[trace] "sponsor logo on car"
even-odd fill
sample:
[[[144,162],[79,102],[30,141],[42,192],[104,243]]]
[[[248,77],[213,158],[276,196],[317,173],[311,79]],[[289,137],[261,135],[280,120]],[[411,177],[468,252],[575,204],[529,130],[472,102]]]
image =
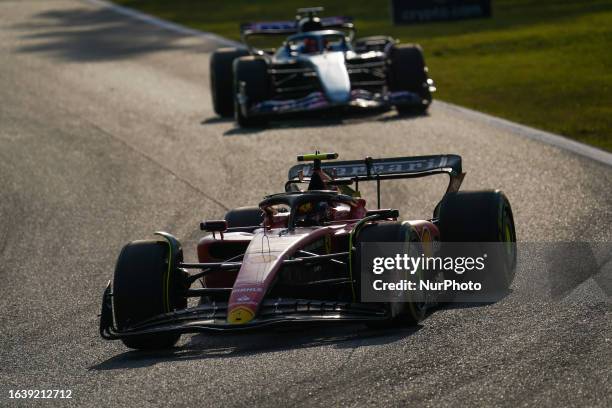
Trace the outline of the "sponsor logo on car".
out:
[[[263,288],[259,287],[241,287],[233,289],[234,294],[235,293],[252,292],[252,293],[261,292],[263,291]]]
[[[227,319],[229,324],[243,324],[247,323],[253,319],[255,314],[252,310],[246,307],[242,306],[238,306],[230,311]]]

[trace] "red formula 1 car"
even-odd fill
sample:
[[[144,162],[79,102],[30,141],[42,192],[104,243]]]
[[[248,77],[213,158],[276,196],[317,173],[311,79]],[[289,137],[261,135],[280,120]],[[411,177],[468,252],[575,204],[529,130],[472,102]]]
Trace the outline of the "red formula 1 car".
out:
[[[284,192],[268,196],[256,207],[237,208],[227,213],[224,220],[202,222],[201,229],[210,233],[202,238],[197,247],[199,263],[184,263],[180,242],[170,234],[159,232],[160,240],[133,241],[124,247],[117,261],[113,283],[109,283],[104,293],[99,331],[104,339],[120,339],[129,347],[139,349],[171,347],[182,333],[208,331],[241,330],[284,323],[346,321],[379,325],[414,324],[422,320],[430,303],[423,301],[382,302],[370,303],[362,301],[360,261],[364,242],[415,242],[421,245],[436,241],[501,242],[515,243],[515,235],[511,206],[500,191],[458,192],[463,176],[460,157],[456,155],[441,155],[332,162],[338,155],[316,153],[297,157],[302,163],[291,168]],[[360,182],[376,181],[380,205],[380,185],[383,180],[420,177],[442,173],[451,176],[447,191],[436,208],[432,220],[399,221],[398,211],[393,209],[368,209],[359,192]],[[506,254],[508,267],[498,269],[498,282],[506,289],[513,278],[516,252]],[[188,308],[188,298],[198,298],[198,304]]]

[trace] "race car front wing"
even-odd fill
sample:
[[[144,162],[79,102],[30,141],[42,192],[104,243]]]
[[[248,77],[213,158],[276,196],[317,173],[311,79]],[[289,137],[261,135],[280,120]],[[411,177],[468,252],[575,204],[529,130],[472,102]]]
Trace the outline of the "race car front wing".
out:
[[[192,307],[158,315],[127,329],[120,330],[115,327],[113,310],[111,285],[110,281],[104,293],[100,321],[100,333],[102,337],[109,340],[146,334],[165,333],[188,333],[217,331],[235,331],[246,330],[275,325],[284,325],[311,322],[321,323],[328,322],[363,322],[384,320],[388,318],[388,313],[385,308],[377,304],[367,304],[316,300],[294,299],[270,299],[264,300],[256,317],[247,323],[241,324],[231,324],[227,322],[227,302],[207,303]]]
[[[330,102],[322,91],[315,91],[301,98],[280,100],[268,100],[257,103],[248,110],[248,114],[254,116],[261,115],[302,112],[319,110],[342,106],[357,108],[377,108],[401,104],[418,106],[429,102],[421,98],[418,94],[407,91],[401,91],[389,92],[384,94],[376,93],[361,89],[356,89],[351,91],[351,97],[347,104],[340,105],[336,104]],[[246,103],[245,97],[238,99]]]

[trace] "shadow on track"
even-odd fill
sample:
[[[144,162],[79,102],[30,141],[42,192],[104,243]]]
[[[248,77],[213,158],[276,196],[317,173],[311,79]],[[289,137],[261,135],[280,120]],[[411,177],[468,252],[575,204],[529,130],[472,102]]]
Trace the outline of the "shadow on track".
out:
[[[422,117],[427,117],[429,113],[422,113],[416,112],[412,114],[406,114],[400,115],[391,110],[375,110],[341,113],[334,112],[325,114],[303,113],[288,115],[272,121],[266,126],[247,128],[242,128],[237,126],[224,132],[224,136],[244,136],[261,133],[267,130],[274,129],[324,127],[329,127],[375,121],[380,122],[385,122],[405,120],[413,120]],[[208,118],[201,122],[203,125],[222,122],[226,120],[229,121],[232,119]]]
[[[10,28],[29,32],[21,37],[26,43],[16,50],[25,53],[43,53],[58,59],[75,62],[90,62],[128,59],[139,55],[168,50],[191,50],[201,52],[207,52],[216,49],[217,45],[212,42],[201,41],[186,43],[182,40],[194,37],[171,32],[118,14],[111,10],[101,9],[75,8],[77,9],[48,11],[37,14],[28,23],[16,24]]]
[[[234,121],[234,119],[232,118],[215,116],[215,117],[206,118],[201,121],[200,124],[203,125],[215,124],[224,123],[230,123]]]
[[[355,348],[362,346],[388,344],[393,343],[412,335],[420,330],[421,326],[396,329],[368,329],[365,325],[349,324],[338,326],[300,326],[300,328],[264,330],[247,333],[212,333],[198,334],[191,337],[187,343],[179,347],[163,351],[128,351],[88,368],[92,370],[117,370],[147,367],[167,361],[196,360],[212,358],[232,358],[278,351],[332,345],[338,349]]]
[[[193,335],[184,345],[167,350],[149,351],[128,351],[90,367],[89,370],[101,371],[108,370],[118,370],[148,367],[167,361],[198,360],[213,358],[233,358],[259,354],[313,347],[330,346],[340,349],[354,349],[362,346],[381,345],[394,343],[413,335],[421,329],[423,325],[385,329],[369,328],[365,325],[348,323],[329,325],[302,325],[283,328],[264,328],[254,331],[238,333],[204,333]],[[487,307],[497,302],[463,302],[440,304],[429,310],[424,321],[432,314],[442,310]],[[500,296],[500,301],[510,293]]]
[[[117,370],[152,366],[161,362],[172,361],[245,357],[251,355],[315,347],[330,346],[340,349],[354,349],[362,346],[381,345],[398,342],[418,332],[424,326],[388,329],[369,329],[364,325],[357,324],[327,325],[302,325],[289,328],[263,329],[247,333],[211,333],[194,335],[182,346],[166,351],[150,351],[146,352],[128,351],[90,367],[89,370]],[[487,308],[507,300],[522,304],[537,299],[546,302],[557,302],[564,299],[589,278],[599,285],[605,298],[595,298],[591,310],[611,311],[609,300],[612,286],[610,261],[610,243],[564,243],[546,244],[547,252],[541,258],[549,268],[540,269],[532,267],[533,252],[519,251],[527,253],[518,259],[517,276],[529,276],[527,280],[516,279],[512,288],[491,296],[491,301],[479,301],[479,296],[473,297],[466,293],[432,307],[422,324],[426,325],[428,316],[447,310]],[[535,287],[534,282],[541,282],[541,287]],[[526,284],[533,292],[529,293]]]

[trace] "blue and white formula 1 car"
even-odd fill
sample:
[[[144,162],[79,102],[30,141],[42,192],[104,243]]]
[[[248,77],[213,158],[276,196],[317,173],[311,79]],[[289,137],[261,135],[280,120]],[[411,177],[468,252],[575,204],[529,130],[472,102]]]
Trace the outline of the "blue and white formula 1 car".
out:
[[[286,113],[338,108],[353,108],[395,107],[400,114],[425,111],[431,103],[431,93],[435,91],[433,81],[429,78],[420,45],[400,44],[392,38],[383,36],[367,37],[355,40],[352,19],[348,17],[318,18],[317,14],[322,8],[299,9],[296,21],[249,23],[241,25],[241,36],[247,48],[223,48],[216,51],[210,61],[210,76],[212,97],[215,113],[228,118],[234,115],[240,126],[262,126],[273,116]],[[258,49],[251,44],[252,38],[271,35],[289,35],[279,49]]]

